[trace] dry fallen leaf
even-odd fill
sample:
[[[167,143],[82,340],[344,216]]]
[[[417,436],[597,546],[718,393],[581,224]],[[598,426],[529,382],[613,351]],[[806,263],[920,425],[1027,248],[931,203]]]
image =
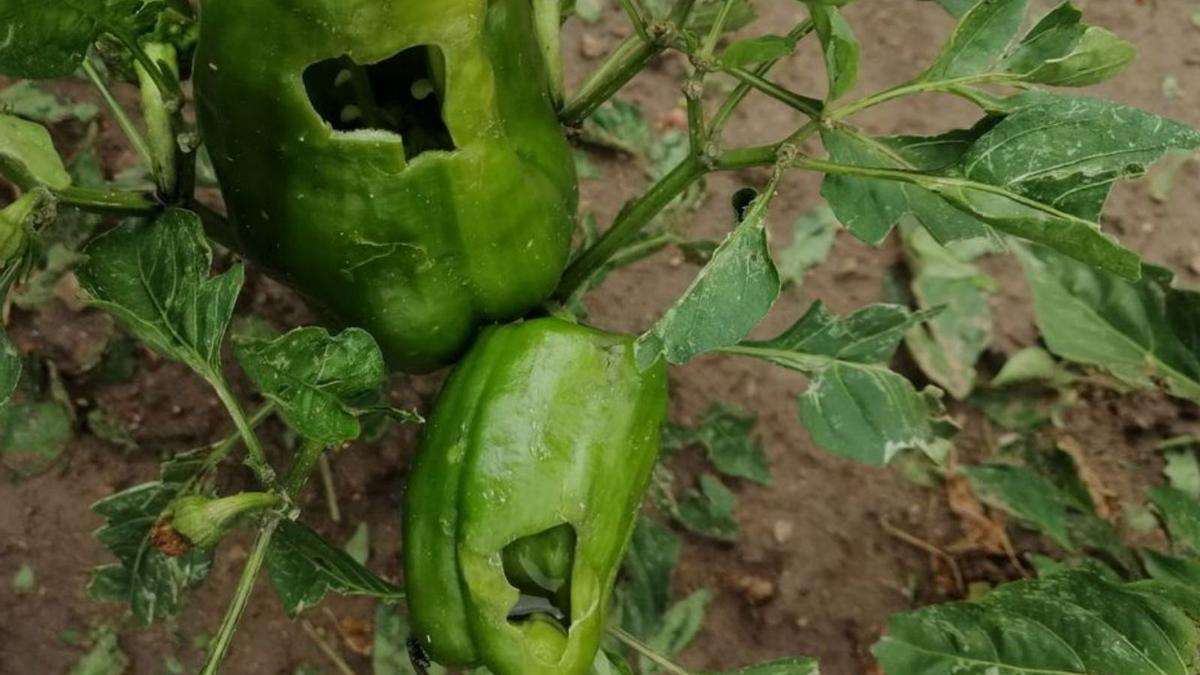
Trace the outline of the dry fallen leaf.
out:
[[[337,630],[346,646],[354,653],[368,657],[372,651],[374,627],[371,619],[356,617],[340,617],[336,623]]]

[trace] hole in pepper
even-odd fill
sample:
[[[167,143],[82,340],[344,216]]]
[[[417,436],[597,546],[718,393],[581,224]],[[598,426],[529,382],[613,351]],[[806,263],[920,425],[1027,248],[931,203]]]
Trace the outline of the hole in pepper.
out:
[[[518,623],[523,621],[553,619],[564,631],[570,628],[571,571],[574,561],[576,534],[571,524],[563,524],[533,535],[519,539],[504,548],[503,554],[504,570],[507,580],[522,594],[509,613],[510,622]]]
[[[443,115],[446,78],[446,61],[441,49],[431,45],[419,45],[402,51],[380,62],[364,65],[355,62],[348,56],[324,60],[308,67],[302,76],[313,109],[334,129],[343,132],[378,130],[397,134],[401,137],[408,161],[427,151],[453,151],[455,146]]]

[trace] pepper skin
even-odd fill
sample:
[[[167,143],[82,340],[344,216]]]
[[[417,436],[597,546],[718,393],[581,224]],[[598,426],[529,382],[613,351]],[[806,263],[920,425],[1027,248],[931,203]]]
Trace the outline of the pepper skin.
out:
[[[376,337],[394,368],[414,372],[430,370],[455,360],[483,324],[519,317],[550,296],[566,263],[578,195],[572,156],[555,113],[528,0],[204,0],[194,72],[199,125],[233,220],[232,246],[311,298],[337,321],[367,329]]]
[[[641,373],[635,364],[633,339],[551,318],[487,329],[448,380],[433,411],[408,481],[404,518],[404,564],[413,635],[435,660],[449,667],[468,668],[483,664],[497,675],[583,675],[589,671],[603,636],[611,591],[656,460],[667,401],[665,365],[661,360]],[[523,618],[509,619],[520,598],[525,606],[530,596],[541,596],[541,610]],[[545,608],[547,601],[570,620],[566,633]]]

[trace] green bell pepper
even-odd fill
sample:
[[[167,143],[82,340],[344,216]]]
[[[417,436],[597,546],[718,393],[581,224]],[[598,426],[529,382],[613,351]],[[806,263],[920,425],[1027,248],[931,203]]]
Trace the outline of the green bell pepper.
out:
[[[577,203],[577,186],[572,157],[556,115],[529,0],[207,0],[202,4],[194,80],[199,124],[233,220],[230,244],[303,293],[338,320],[372,331],[394,367],[411,372],[433,369],[456,359],[483,324],[519,317],[550,296],[566,263]]]
[[[483,664],[497,675],[580,675],[588,672],[604,635],[606,611],[615,579],[656,460],[667,401],[665,365],[661,360],[646,371],[637,370],[632,339],[551,318],[487,329],[448,380],[433,411],[408,481],[404,518],[404,564],[409,607],[416,640],[441,664],[462,669]]]

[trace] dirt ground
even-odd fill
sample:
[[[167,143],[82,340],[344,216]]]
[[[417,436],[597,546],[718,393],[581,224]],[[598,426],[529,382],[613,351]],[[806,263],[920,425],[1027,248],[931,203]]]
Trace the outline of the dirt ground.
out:
[[[870,645],[879,637],[888,614],[940,597],[927,554],[886,532],[882,520],[941,547],[962,537],[942,492],[918,487],[894,470],[868,469],[817,450],[798,421],[794,398],[806,387],[804,377],[762,363],[710,356],[671,372],[673,421],[694,424],[714,400],[755,411],[775,480],[771,487],[730,481],[738,495],[739,543],[724,545],[684,535],[684,556],[674,579],[678,596],[705,587],[715,595],[703,631],[681,661],[692,670],[720,670],[796,653],[817,656],[830,675],[871,673]],[[101,622],[121,622],[120,608],[93,604],[84,594],[90,568],[108,559],[91,535],[101,522],[87,507],[114,491],[154,478],[161,455],[202,445],[229,433],[229,424],[211,391],[182,367],[141,352],[131,381],[107,385],[82,372],[95,344],[114,330],[105,317],[56,302],[30,313],[14,309],[8,329],[21,350],[46,356],[58,366],[81,419],[97,408],[126,428],[139,447],[128,451],[88,434],[81,423],[64,467],[24,483],[0,477],[0,675],[65,672],[84,650],[65,638]],[[1131,39],[1141,49],[1138,64],[1094,92],[1200,126],[1200,27],[1193,24],[1194,0],[1076,0],[1090,20]],[[1159,470],[1156,441],[1199,428],[1196,409],[1159,396],[1086,389],[1067,412],[1063,431],[1083,444],[1089,464],[1121,499],[1133,504]],[[360,521],[371,525],[371,566],[388,577],[399,578],[399,498],[416,431],[397,427],[376,444],[351,446],[333,460],[343,518],[333,523],[318,490],[309,490],[303,517],[335,541],[345,541]],[[1149,260],[1174,268],[1184,284],[1200,285],[1200,163],[1193,162],[1180,173],[1166,201],[1154,201],[1143,182],[1120,186],[1107,213],[1106,227]],[[911,77],[932,56],[953,23],[934,3],[911,0],[860,0],[846,14],[865,43],[860,93]],[[223,543],[213,573],[174,620],[147,630],[126,626],[119,638],[137,673],[193,672],[204,655],[196,640],[215,631],[247,550],[245,537]],[[840,231],[828,262],[812,272],[801,290],[787,290],[761,330],[765,335],[786,326],[818,298],[840,313],[883,298],[882,274],[900,255],[893,243],[875,251]],[[696,270],[667,252],[614,274],[589,300],[591,323],[613,330],[642,331],[686,287]],[[289,674],[304,663],[335,672],[300,626],[288,620],[265,583],[260,583],[225,670],[232,674]],[[995,338],[984,367],[1036,341],[1025,284],[1013,261],[989,258],[984,265],[999,282],[993,300]],[[974,112],[957,100],[931,97],[899,102],[863,115],[861,122],[872,132],[933,132],[973,122]],[[605,177],[582,185],[582,206],[605,224],[645,183],[640,169],[600,156]],[[652,122],[663,122],[679,107],[680,58],[666,56],[622,93],[641,105]],[[571,25],[565,42],[573,81],[597,63],[595,57],[629,31],[613,8],[597,26]],[[280,286],[252,274],[238,313],[264,315],[281,329],[312,319],[301,302]],[[735,188],[764,182],[758,171],[711,177],[706,205],[696,212],[690,234],[716,238],[730,226],[726,203]],[[798,173],[787,178],[771,217],[774,248],[789,244],[791,222],[820,203],[818,178]],[[791,111],[756,97],[731,125],[730,144],[772,140],[798,125]],[[355,654],[335,632],[339,619],[371,619],[373,603],[334,598],[307,616],[358,673],[370,673],[369,658]],[[809,40],[776,76],[795,91],[819,93],[824,87],[818,52]],[[967,457],[983,455],[990,434],[978,412],[952,406],[964,428],[956,452]],[[796,0],[760,0],[759,28],[783,34],[803,12]],[[441,379],[397,376],[392,390],[400,403],[427,407]],[[103,139],[106,168],[113,171],[130,161],[110,123]],[[25,563],[36,571],[36,592],[17,595],[8,580]],[[963,561],[973,579],[1007,575],[1002,561]],[[691,477],[703,463],[699,452],[690,450],[673,459],[681,477]],[[769,581],[769,598],[749,598],[740,589],[748,579]],[[280,428],[267,426],[277,453],[284,444]],[[922,377],[900,357],[898,363],[919,385]]]

